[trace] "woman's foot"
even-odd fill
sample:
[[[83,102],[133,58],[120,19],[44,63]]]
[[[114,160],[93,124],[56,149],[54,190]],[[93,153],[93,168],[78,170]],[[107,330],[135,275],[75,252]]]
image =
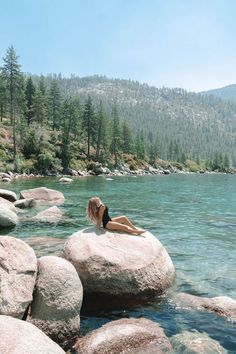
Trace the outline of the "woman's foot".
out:
[[[146,230],[138,228],[136,228],[135,233],[139,235],[145,232],[146,232]]]

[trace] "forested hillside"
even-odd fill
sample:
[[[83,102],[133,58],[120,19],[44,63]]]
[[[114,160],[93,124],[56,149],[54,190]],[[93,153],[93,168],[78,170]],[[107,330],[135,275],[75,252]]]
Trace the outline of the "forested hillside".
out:
[[[116,103],[121,120],[126,120],[130,125],[135,134],[143,136],[146,143],[157,143],[159,155],[164,159],[170,159],[178,160],[182,154],[194,159],[214,160],[216,153],[227,154],[231,161],[235,163],[236,159],[235,149],[236,147],[236,104],[224,101],[211,95],[203,95],[195,93],[190,93],[182,89],[157,88],[129,80],[109,79],[103,76],[97,76],[81,78],[73,77],[67,79],[56,76],[57,80],[64,95],[74,97],[78,97],[83,103],[89,95],[96,104],[102,99],[105,111],[110,113],[114,103]],[[46,81],[49,88],[52,77],[47,77]],[[40,78],[35,78],[36,82]]]
[[[155,165],[158,159],[180,162],[184,164],[186,160],[195,160],[197,164],[212,169],[227,170],[229,166],[236,164],[236,105],[208,95],[189,93],[182,89],[157,88],[129,80],[109,79],[103,76],[97,76],[81,78],[73,76],[65,79],[59,75],[38,76],[22,73],[18,58],[13,47],[9,47],[3,59],[0,74],[0,149],[1,169],[7,169],[10,164],[14,164],[14,168],[21,171],[26,169],[30,171],[36,170],[42,172],[62,170],[66,171],[69,167],[76,168],[92,160],[117,165],[127,154]]]

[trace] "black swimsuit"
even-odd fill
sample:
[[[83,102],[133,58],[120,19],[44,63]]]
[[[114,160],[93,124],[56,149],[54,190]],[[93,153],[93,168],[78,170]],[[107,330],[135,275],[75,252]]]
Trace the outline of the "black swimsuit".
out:
[[[109,215],[108,212],[108,208],[106,205],[105,208],[102,219],[103,226],[105,229],[107,224],[109,221],[113,221],[112,220]]]

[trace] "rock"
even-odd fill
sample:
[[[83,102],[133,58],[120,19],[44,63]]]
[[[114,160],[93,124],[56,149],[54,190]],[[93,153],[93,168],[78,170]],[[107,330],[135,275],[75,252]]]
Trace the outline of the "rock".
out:
[[[83,337],[78,339],[74,347],[78,354],[118,354],[135,353],[140,350],[140,353],[148,353],[149,345],[151,348],[155,347],[155,354],[166,353],[172,353],[172,347],[162,328],[157,324],[147,319],[141,318],[139,319],[131,318],[129,319],[124,319],[113,321],[107,324]]]
[[[14,212],[4,205],[2,204],[0,204],[0,228],[8,227],[12,227],[17,225],[18,223],[18,217]]]
[[[166,169],[165,169],[162,171],[164,172],[162,173],[167,175],[171,173],[170,170]]]
[[[73,179],[67,177],[63,177],[59,179],[59,182],[64,183],[69,183],[73,181]]]
[[[162,244],[149,232],[145,232],[144,236],[136,236],[123,233],[113,232],[104,229],[90,228],[78,232],[72,235],[67,241],[64,246],[63,256],[74,265],[80,277],[86,294],[83,300],[90,302],[90,307],[95,305],[107,307],[120,306],[130,306],[153,298],[163,293],[171,284],[174,278],[175,270],[172,262],[168,254]]]
[[[63,215],[63,213],[57,206],[53,206],[49,208],[40,212],[34,217],[32,219],[40,222],[49,223],[58,223],[61,219]]]
[[[195,332],[183,331],[183,332],[172,337],[171,338],[171,343],[174,349],[177,353],[188,354],[188,353],[195,354],[226,354],[227,352],[219,343],[211,338],[205,333],[200,333],[196,331]]]
[[[17,210],[14,204],[8,200],[1,197],[0,198],[0,206],[6,207],[7,208],[11,210],[12,212],[17,213]]]
[[[9,315],[15,317],[22,318],[28,306],[32,300],[32,295],[36,279],[37,265],[37,260],[33,249],[24,242],[18,239],[8,236],[0,236],[0,278],[1,282],[0,301],[0,314],[5,315]]]
[[[211,298],[199,297],[197,296],[184,293],[180,293],[175,296],[174,300],[179,307],[184,307],[197,308],[201,310],[204,309],[214,312],[218,314],[226,317],[232,321],[232,322],[236,322],[236,300],[226,296],[223,296]]]
[[[5,354],[61,354],[65,353],[61,348],[43,333],[43,332],[33,325],[27,322],[7,316],[0,316],[0,353]]]
[[[110,173],[106,171],[109,170],[105,168],[99,163],[95,163],[95,165],[93,167],[92,171],[97,175],[101,174],[105,174]]]
[[[36,203],[33,198],[28,198],[30,199],[20,199],[14,202],[14,205],[15,207],[23,209],[24,208],[30,208],[34,206],[35,206]]]
[[[2,178],[7,178],[11,179],[11,175],[8,173],[1,172],[0,175],[1,178],[4,179]]]
[[[46,188],[47,187],[40,187],[36,188],[27,190],[21,191],[20,195],[20,199],[27,199],[31,198],[38,202],[44,202],[48,203],[59,204],[63,202],[64,201],[64,197],[62,193],[58,191]]]
[[[2,177],[2,182],[11,182],[11,178],[8,178],[4,177],[3,179]]]
[[[31,316],[30,321],[34,324],[50,337],[64,348],[67,348],[74,343],[76,337],[78,336],[80,324],[80,310],[82,302],[83,292],[82,285],[74,266],[64,259],[53,256],[46,256],[38,259],[38,275],[35,289],[33,302],[31,308]]]
[[[11,191],[3,189],[0,189],[0,197],[1,197],[10,201],[11,202],[15,202],[17,199],[17,197],[15,193]]]

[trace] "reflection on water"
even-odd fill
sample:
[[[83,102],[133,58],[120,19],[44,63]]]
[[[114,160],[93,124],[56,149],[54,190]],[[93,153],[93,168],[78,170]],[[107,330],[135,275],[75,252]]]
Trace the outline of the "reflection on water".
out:
[[[44,186],[62,191],[65,196],[65,203],[60,207],[67,217],[57,225],[51,225],[36,223],[32,221],[23,221],[14,229],[8,230],[8,234],[25,240],[35,248],[37,255],[60,253],[64,239],[68,238],[72,233],[89,225],[85,215],[85,210],[88,199],[92,196],[99,195],[109,207],[111,215],[115,216],[125,214],[138,225],[152,232],[164,245],[168,251],[175,265],[177,274],[174,291],[188,292],[192,294],[212,297],[226,295],[236,299],[236,176],[226,175],[169,175],[171,176],[123,177],[115,177],[111,180],[101,177],[75,178],[72,184],[62,185],[54,178],[45,178],[33,180],[20,181],[5,185],[0,185],[0,188],[11,189],[17,193],[21,190],[40,186]],[[130,311],[124,311],[96,314],[96,316],[82,316],[82,331],[98,327],[112,319],[124,317],[146,317],[158,322],[162,325],[167,335],[171,336],[184,330],[195,330],[207,333],[232,353],[236,353],[235,324],[230,323],[226,319],[210,313],[198,311],[187,311],[176,309],[165,296],[160,303]],[[24,219],[25,215],[34,216],[39,210],[30,209],[27,214],[23,213],[20,218]]]

